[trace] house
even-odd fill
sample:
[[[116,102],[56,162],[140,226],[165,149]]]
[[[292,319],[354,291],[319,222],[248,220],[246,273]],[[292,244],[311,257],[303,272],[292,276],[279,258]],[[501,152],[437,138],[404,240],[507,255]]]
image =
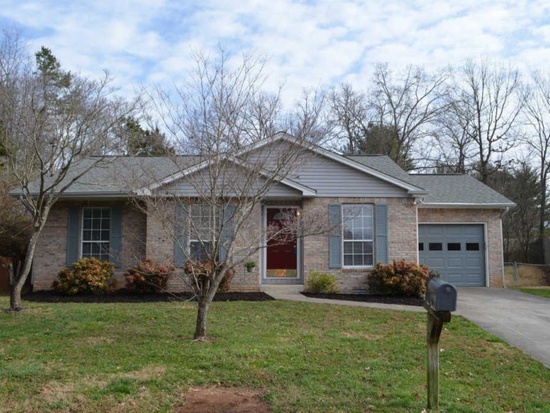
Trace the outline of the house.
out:
[[[307,162],[301,163],[298,171],[275,182],[261,204],[254,209],[249,221],[258,229],[276,225],[282,214],[318,213],[330,222],[332,230],[291,241],[285,245],[268,243],[255,251],[250,259],[258,264],[252,273],[239,264],[232,285],[233,290],[256,291],[267,285],[304,285],[310,272],[314,270],[336,274],[340,291],[364,290],[370,269],[377,263],[403,259],[422,263],[441,273],[443,278],[458,286],[502,286],[503,262],[501,216],[514,203],[468,175],[409,175],[386,156],[344,156],[314,145],[298,148],[299,143],[288,135],[280,134],[273,138],[259,142],[244,150],[259,154],[276,144],[285,146],[286,151],[303,150],[310,155]],[[34,262],[32,283],[35,290],[50,289],[58,271],[83,256],[92,256],[113,261],[119,282],[127,268],[146,258],[169,260],[182,267],[183,252],[200,257],[200,244],[183,233],[176,239],[144,208],[137,208],[130,193],[155,193],[165,198],[196,199],[196,187],[186,184],[186,177],[194,176],[209,167],[208,163],[191,156],[182,159],[186,166],[176,169],[166,158],[144,157],[112,157],[99,164],[65,192],[54,207],[37,246]],[[177,222],[205,219],[199,205],[195,204],[182,215],[178,208],[168,207],[164,212],[172,221],[172,228],[181,228]],[[182,286],[173,281],[171,288],[176,290]],[[134,182],[132,192],[125,183]],[[240,167],[235,158],[235,172]]]

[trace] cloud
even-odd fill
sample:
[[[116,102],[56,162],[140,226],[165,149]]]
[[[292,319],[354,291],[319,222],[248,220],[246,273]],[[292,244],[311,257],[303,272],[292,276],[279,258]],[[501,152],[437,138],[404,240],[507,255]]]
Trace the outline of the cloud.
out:
[[[68,69],[90,76],[96,76],[104,69],[108,69],[122,87],[143,82],[164,82],[168,84],[182,78],[191,65],[190,52],[199,50],[214,52],[221,43],[227,51],[238,53],[251,49],[268,57],[269,88],[275,90],[284,82],[287,99],[291,100],[301,94],[301,88],[336,84],[345,80],[361,86],[366,84],[373,63],[382,61],[394,66],[417,64],[431,68],[461,64],[465,59],[485,56],[508,59],[519,64],[542,64],[548,57],[550,4],[543,0],[527,2],[482,0],[459,0],[451,2],[434,2],[430,0],[379,0],[375,1],[341,0],[337,2],[330,0],[205,0],[201,2],[170,0],[151,0],[78,2],[66,0],[8,0],[0,12],[1,21],[16,23],[22,27],[33,51],[43,45],[50,47]]]

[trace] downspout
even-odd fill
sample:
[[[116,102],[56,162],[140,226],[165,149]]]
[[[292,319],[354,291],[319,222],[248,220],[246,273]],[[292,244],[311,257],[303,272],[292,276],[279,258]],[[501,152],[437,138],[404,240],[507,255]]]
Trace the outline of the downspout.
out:
[[[423,204],[423,197],[415,197],[413,201],[413,205],[415,206],[416,224],[417,225],[416,238],[416,260],[417,264],[420,264],[419,249],[418,250],[419,240],[419,229],[418,208],[418,204]]]
[[[501,262],[503,263],[502,274],[502,284],[504,289],[507,289],[505,276],[504,265],[504,246],[502,242],[501,257]],[[501,238],[503,241],[503,217],[509,212],[510,208],[506,206],[506,208],[501,214],[500,228],[501,230]]]

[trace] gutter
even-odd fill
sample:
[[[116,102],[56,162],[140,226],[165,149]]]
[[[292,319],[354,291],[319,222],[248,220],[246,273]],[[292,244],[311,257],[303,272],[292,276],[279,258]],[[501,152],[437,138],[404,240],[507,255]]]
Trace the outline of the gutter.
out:
[[[455,208],[460,209],[464,208],[473,209],[504,209],[508,210],[516,205],[512,203],[428,203],[422,202],[420,207],[427,208]]]

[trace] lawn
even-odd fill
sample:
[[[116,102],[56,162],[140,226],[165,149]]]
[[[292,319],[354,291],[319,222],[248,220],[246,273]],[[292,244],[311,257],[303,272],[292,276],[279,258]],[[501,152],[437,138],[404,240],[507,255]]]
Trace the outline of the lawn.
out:
[[[518,287],[517,289],[521,291],[522,292],[547,298],[550,298],[550,287]]]
[[[425,314],[317,304],[272,301],[268,302],[214,302],[210,315],[211,343],[198,343],[190,341],[195,319],[195,306],[191,303],[63,304],[25,303],[26,309],[20,314],[0,313],[0,412],[176,412],[190,386],[212,385],[237,386],[260,390],[274,412],[421,412],[426,406]],[[441,339],[440,404],[443,412],[550,412],[550,370],[458,316],[445,326]],[[0,297],[0,308],[8,308],[8,298]]]

